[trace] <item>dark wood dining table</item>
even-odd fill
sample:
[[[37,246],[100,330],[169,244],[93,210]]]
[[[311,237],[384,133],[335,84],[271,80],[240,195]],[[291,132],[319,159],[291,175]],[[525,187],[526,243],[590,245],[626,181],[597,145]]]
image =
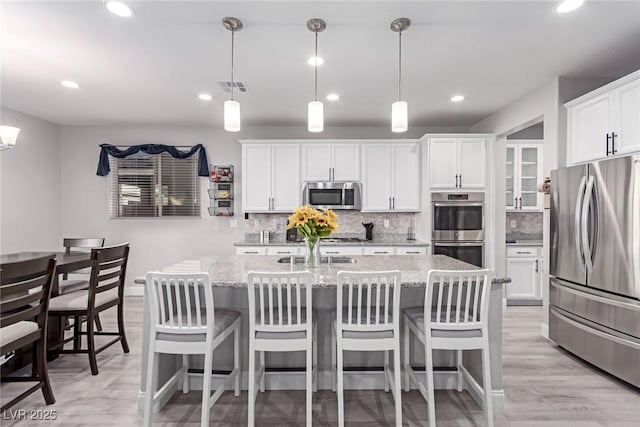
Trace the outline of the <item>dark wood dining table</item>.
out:
[[[66,273],[69,273],[86,268],[91,267],[91,253],[74,251],[66,252],[28,251],[9,254],[4,254],[0,255],[0,264],[27,261],[46,257],[55,256],[56,260],[56,267],[52,283],[51,294],[52,298],[59,295],[59,276]],[[47,347],[49,348],[62,340],[64,336],[64,327],[62,318],[58,317],[55,321],[48,321],[48,340]],[[14,364],[21,365],[15,367],[16,369],[30,362],[30,350],[24,354],[16,354]],[[52,353],[48,353],[48,360],[54,360],[58,356]]]

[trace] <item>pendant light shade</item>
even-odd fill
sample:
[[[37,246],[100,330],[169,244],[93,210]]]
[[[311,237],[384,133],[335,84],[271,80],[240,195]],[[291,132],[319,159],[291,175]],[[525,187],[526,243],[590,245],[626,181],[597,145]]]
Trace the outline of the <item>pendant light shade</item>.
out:
[[[241,126],[240,103],[235,100],[228,100],[224,102],[224,130],[231,132],[237,132],[241,130]]]
[[[393,32],[397,32],[399,37],[398,64],[398,76],[397,97],[397,101],[392,104],[391,125],[392,132],[397,133],[406,132],[408,129],[408,106],[407,102],[401,100],[402,67],[402,32],[409,28],[410,24],[410,20],[406,18],[398,18],[391,22],[390,28]]]
[[[231,31],[231,74],[230,99],[224,102],[224,127],[225,131],[233,132],[237,132],[241,130],[240,103],[234,99],[234,89],[235,85],[234,76],[234,37],[236,31],[240,31],[243,27],[242,21],[233,17],[225,17],[223,20],[223,25],[227,30]]]
[[[403,101],[397,101],[392,104],[392,132],[397,133],[406,132],[408,129],[408,109],[407,102]]]
[[[308,103],[308,132],[322,132],[324,129],[323,103],[318,101],[313,101]]]
[[[316,133],[324,131],[324,124],[323,103],[318,100],[317,92],[318,80],[317,76],[319,63],[316,59],[314,67],[314,100],[308,103],[308,131]],[[326,27],[326,22],[321,19],[315,18],[307,21],[307,28],[311,31],[315,33],[315,59],[318,58],[318,33],[323,31]]]

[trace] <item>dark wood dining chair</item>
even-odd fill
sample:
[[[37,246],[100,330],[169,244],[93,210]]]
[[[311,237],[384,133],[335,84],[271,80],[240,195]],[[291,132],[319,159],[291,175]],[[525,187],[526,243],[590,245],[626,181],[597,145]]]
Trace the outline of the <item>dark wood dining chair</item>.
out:
[[[6,354],[17,350],[30,344],[33,344],[32,373],[30,377],[19,377],[9,376],[0,378],[2,383],[11,382],[36,382],[36,384],[8,402],[2,405],[1,410],[3,412],[40,388],[48,405],[55,403],[55,398],[49,382],[46,360],[46,337],[51,286],[55,268],[55,256],[50,256],[32,260],[0,264],[0,354]]]
[[[73,337],[67,338],[51,347],[50,351],[59,354],[88,354],[92,375],[98,375],[96,356],[105,349],[119,341],[122,346],[124,353],[129,353],[129,347],[126,339],[124,323],[124,292],[125,278],[129,249],[129,243],[123,245],[91,249],[92,264],[88,290],[76,291],[51,298],[49,314],[53,316],[65,316],[74,318],[74,328]],[[113,307],[117,307],[118,332],[107,332],[94,330],[94,324],[96,317],[99,313]],[[117,337],[98,349],[95,344],[95,336],[115,336]],[[73,350],[65,350],[63,345],[73,340]],[[82,349],[82,335],[87,336],[87,349]],[[82,331],[82,318],[86,319],[86,332]]]
[[[82,276],[80,278],[68,279],[68,273],[64,273],[61,281],[58,282],[58,295],[67,293],[79,290],[88,289],[89,285],[89,280],[91,269],[89,268],[72,272],[71,274]],[[96,248],[104,247],[105,238],[63,238],[63,246],[65,249],[65,253],[69,253],[73,250],[87,251]],[[99,316],[96,316],[95,323],[97,331],[102,331],[102,326]],[[62,319],[63,326],[67,323]]]

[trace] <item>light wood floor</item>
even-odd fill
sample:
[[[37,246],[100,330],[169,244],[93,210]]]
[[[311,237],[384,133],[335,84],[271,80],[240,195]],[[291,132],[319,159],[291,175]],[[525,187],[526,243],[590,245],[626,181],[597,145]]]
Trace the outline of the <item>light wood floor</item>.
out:
[[[496,415],[496,425],[530,427],[581,426],[638,426],[640,418],[640,393],[585,364],[540,337],[541,307],[508,307],[504,318],[504,379],[506,398],[504,413]],[[57,403],[47,408],[40,393],[33,394],[14,409],[54,409],[58,412],[56,421],[22,422],[10,421],[7,413],[0,421],[1,426],[26,425],[61,425],[68,426],[107,425],[130,426],[142,425],[137,410],[137,395],[139,389],[142,317],[142,298],[128,297],[126,303],[127,330],[131,352],[125,356],[117,344],[98,356],[100,375],[91,376],[86,355],[64,355],[50,364],[49,371]],[[268,391],[258,396],[256,426],[304,426],[304,391]],[[392,426],[394,421],[392,396],[382,391],[347,391],[345,395],[347,424],[353,426]],[[467,394],[453,391],[436,391],[437,426],[482,426],[484,421],[482,412]],[[176,394],[160,414],[154,418],[154,425],[170,426],[199,425],[201,392],[195,391],[187,395]],[[237,399],[228,391],[214,406],[211,418],[213,426],[246,426],[246,392]],[[333,392],[321,391],[314,396],[314,426],[336,426],[336,400]],[[403,415],[405,426],[426,425],[426,405],[417,391],[403,394]],[[114,317],[105,314],[102,318],[106,329],[114,326]],[[1,394],[12,395],[16,390],[3,385]]]

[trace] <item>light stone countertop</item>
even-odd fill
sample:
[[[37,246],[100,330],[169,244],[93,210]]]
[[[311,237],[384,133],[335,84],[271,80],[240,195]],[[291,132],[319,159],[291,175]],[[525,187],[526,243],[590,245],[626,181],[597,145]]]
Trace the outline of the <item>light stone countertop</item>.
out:
[[[428,270],[432,269],[455,270],[480,270],[475,266],[444,255],[418,256],[398,255],[372,256],[353,256],[358,262],[353,264],[340,264],[324,265],[310,270],[314,275],[314,286],[322,288],[336,287],[337,281],[337,272],[342,271],[358,271],[399,270],[402,274],[402,285],[408,287],[425,287]],[[276,272],[302,271],[306,270],[303,264],[277,263],[279,256],[208,256],[186,260],[160,270],[169,273],[185,273],[208,272],[214,287],[241,288],[246,287],[247,273],[251,271]],[[493,279],[494,284],[510,283],[509,277]],[[145,284],[145,276],[136,279],[135,283]]]
[[[430,247],[429,243],[419,240],[407,240],[405,234],[390,234],[379,237],[374,235],[374,239],[369,241],[365,240],[344,242],[326,242],[320,239],[320,245],[333,247],[338,246],[401,246],[424,247]],[[284,234],[278,234],[274,237],[272,237],[268,243],[260,243],[257,238],[245,238],[244,240],[234,243],[235,247],[250,246],[302,246],[304,242],[292,242],[286,241]],[[361,236],[336,236],[339,237],[363,237]]]
[[[512,243],[506,243],[507,246],[543,246],[543,241],[541,240],[516,240],[516,242]]]

